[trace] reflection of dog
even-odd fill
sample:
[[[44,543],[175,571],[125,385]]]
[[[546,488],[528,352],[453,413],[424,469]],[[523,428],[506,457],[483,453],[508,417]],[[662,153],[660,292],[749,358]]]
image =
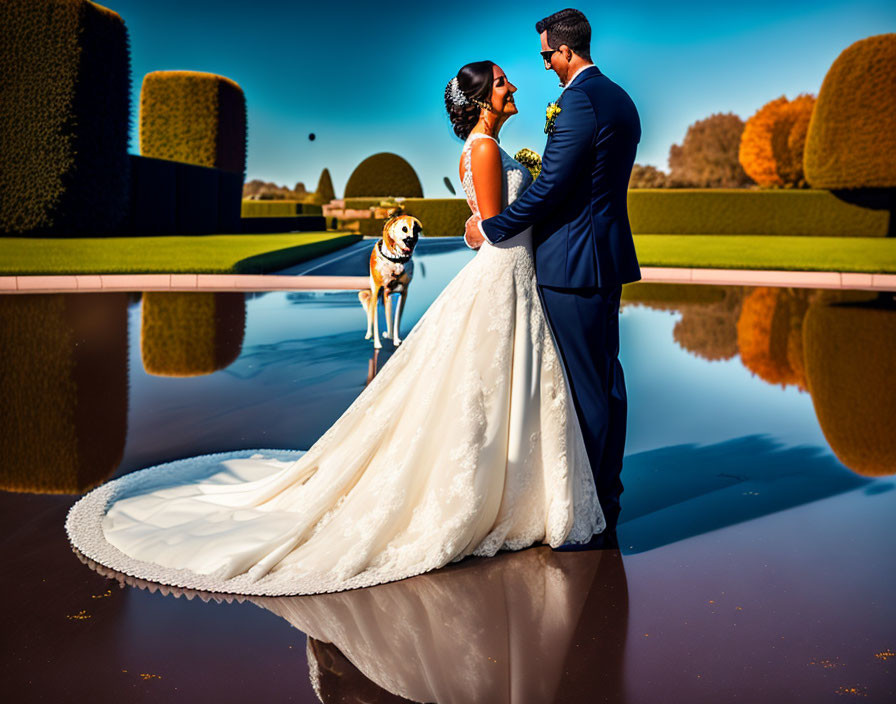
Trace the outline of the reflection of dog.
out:
[[[422,224],[415,218],[406,214],[389,219],[384,225],[383,236],[374,247],[370,259],[370,290],[359,291],[359,298],[367,313],[367,331],[364,339],[374,338],[374,348],[378,349],[382,348],[378,326],[377,307],[380,289],[382,290],[387,324],[387,330],[382,336],[392,338],[394,347],[401,343],[399,332],[400,319],[406,300],[408,287],[413,273],[412,253],[422,230]],[[394,293],[401,293],[397,304],[393,323],[391,298]]]

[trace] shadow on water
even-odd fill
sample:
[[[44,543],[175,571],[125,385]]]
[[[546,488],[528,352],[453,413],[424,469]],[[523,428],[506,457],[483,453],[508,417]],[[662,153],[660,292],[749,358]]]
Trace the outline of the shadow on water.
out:
[[[689,444],[667,447],[626,456],[622,476],[624,484],[619,529],[621,547],[627,554],[641,552],[865,486],[873,481],[861,477],[848,470],[824,449],[811,447],[783,447],[767,436],[749,436],[707,446]]]

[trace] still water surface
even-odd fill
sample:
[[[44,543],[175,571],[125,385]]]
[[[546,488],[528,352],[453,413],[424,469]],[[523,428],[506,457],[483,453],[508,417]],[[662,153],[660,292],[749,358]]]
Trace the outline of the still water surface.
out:
[[[217,602],[206,595],[160,593],[121,575],[114,581],[88,568],[68,547],[63,528],[66,511],[82,492],[113,476],[194,454],[252,448],[308,448],[343,411],[390,355],[390,341],[377,357],[364,337],[365,315],[354,292],[173,293],[0,296],[0,542],[3,651],[0,678],[13,701],[75,700],[195,701],[520,702],[791,701],[893,701],[895,694],[896,608],[893,604],[896,447],[896,309],[892,294],[760,288],[634,284],[626,287],[620,324],[629,406],[618,550],[560,553],[543,547],[460,564],[399,583],[335,595]],[[405,334],[472,253],[455,240],[422,241],[402,327]],[[362,274],[369,241],[292,273]]]

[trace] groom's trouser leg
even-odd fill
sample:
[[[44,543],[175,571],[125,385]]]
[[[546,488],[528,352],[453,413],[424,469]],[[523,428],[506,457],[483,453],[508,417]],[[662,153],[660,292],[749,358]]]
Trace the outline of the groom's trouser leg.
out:
[[[615,527],[620,508],[620,497],[623,487],[620,476],[626,429],[627,399],[621,365],[618,360],[619,344],[619,329],[618,320],[621,286],[610,288],[566,289],[540,286],[544,307],[566,368],[599,499],[610,529]]]

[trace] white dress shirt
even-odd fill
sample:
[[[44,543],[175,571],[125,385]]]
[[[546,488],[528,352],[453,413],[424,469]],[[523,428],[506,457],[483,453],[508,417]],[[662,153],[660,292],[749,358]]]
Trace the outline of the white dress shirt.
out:
[[[561,93],[571,86],[579,75],[586,69],[594,66],[593,62],[588,64],[581,66],[572,76],[563,87],[563,91]],[[484,239],[491,244],[495,244],[488,239],[482,226],[482,222],[480,219],[477,223],[478,228]],[[472,249],[477,249],[470,246],[469,242],[467,240],[467,236],[465,231],[464,236],[464,242]]]

